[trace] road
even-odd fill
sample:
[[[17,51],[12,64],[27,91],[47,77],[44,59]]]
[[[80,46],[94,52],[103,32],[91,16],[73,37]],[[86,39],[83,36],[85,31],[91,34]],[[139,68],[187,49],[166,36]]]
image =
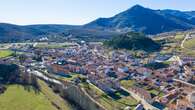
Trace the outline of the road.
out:
[[[174,81],[182,83],[194,88],[195,88],[195,85],[181,80],[177,79],[173,79]]]
[[[182,42],[180,47],[182,48],[186,48],[184,46],[185,41],[190,38],[190,33],[188,33],[187,35],[186,33],[184,40]]]

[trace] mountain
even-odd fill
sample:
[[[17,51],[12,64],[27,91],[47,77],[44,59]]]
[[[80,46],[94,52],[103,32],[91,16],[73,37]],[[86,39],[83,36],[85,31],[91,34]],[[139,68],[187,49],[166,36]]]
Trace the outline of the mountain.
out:
[[[33,39],[31,38],[35,39],[40,37],[40,36],[54,33],[58,33],[62,32],[67,28],[69,28],[73,26],[63,25],[36,25],[22,26],[10,24],[2,23],[0,23],[0,40],[12,40],[29,39]]]
[[[107,46],[112,47],[116,49],[120,49],[137,50],[143,50],[149,52],[151,52],[156,51],[160,49],[160,44],[157,43],[151,39],[145,36],[144,34],[140,33],[132,32],[128,32],[130,33],[123,34],[119,36],[115,37],[114,37],[110,40],[109,41],[105,41],[104,44]]]
[[[56,25],[52,24],[44,25],[30,25],[24,26],[9,24],[4,23],[0,23],[0,41],[5,42],[27,40],[31,40],[38,39],[42,37],[49,36],[58,36],[65,37],[69,35],[72,35],[72,37],[87,38],[85,37],[94,38],[99,38],[106,39],[119,34],[118,32],[108,31],[98,30],[94,29],[82,28],[82,26],[63,25]]]
[[[181,12],[183,11],[173,10],[168,9],[164,10],[161,10],[161,14],[162,13],[174,16],[185,19],[189,20],[191,24],[192,23],[194,26],[195,24],[195,11],[185,11]]]
[[[195,17],[195,11],[187,11],[184,13],[192,17]]]
[[[177,30],[182,30],[191,29],[195,27],[194,23],[189,19],[187,18],[191,17],[191,15],[181,11],[182,15],[186,14],[186,16],[177,16],[173,13],[171,14],[170,15],[169,10],[154,10],[140,6],[141,5],[136,5],[131,8],[110,18],[100,18],[85,25],[85,27],[90,28],[92,28],[104,30],[110,29],[109,30],[129,31],[131,30],[136,31],[140,31],[145,33],[146,34],[156,34],[164,32],[172,31]],[[179,14],[180,11],[175,11],[175,13]]]
[[[108,39],[114,36],[117,36],[124,33],[132,31],[141,32],[151,35],[167,32],[180,30],[184,30],[191,29],[195,28],[195,11],[183,11],[166,9],[164,10],[155,10],[147,8],[144,7],[139,5],[136,5],[131,8],[112,17],[108,18],[100,18],[87,24],[83,25],[76,26],[68,25],[57,25],[53,24],[37,25],[30,25],[24,26],[2,23],[0,23],[0,41],[6,42],[31,39],[30,40],[38,39],[42,37],[51,36],[56,36],[60,38],[61,40],[61,37],[65,37],[71,35],[73,38],[77,38],[87,40],[96,39],[94,40],[104,39]]]
[[[189,11],[185,12],[187,15],[192,16],[187,19],[190,19],[193,23],[194,25],[195,23],[195,11]]]

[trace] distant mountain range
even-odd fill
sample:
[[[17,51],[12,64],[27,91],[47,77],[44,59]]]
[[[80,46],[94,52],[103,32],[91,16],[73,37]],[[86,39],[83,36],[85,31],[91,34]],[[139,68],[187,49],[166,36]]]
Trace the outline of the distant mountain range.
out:
[[[24,40],[32,40],[39,39],[39,38],[51,36],[56,37],[64,37],[71,36],[77,38],[85,38],[85,39],[89,37],[90,38],[99,38],[106,39],[119,34],[118,32],[110,31],[106,31],[94,29],[84,28],[81,26],[62,25],[55,25],[51,24],[45,25],[32,25],[22,26],[10,24],[2,23],[0,23],[0,42],[12,42]]]
[[[154,10],[140,6],[141,5],[136,5],[131,8],[110,18],[100,18],[90,23],[85,25],[85,27],[90,28],[100,29],[103,30],[107,30],[126,31],[131,31],[131,30],[135,31],[139,31],[143,32],[147,34],[156,34],[164,32],[172,31],[177,30],[183,30],[195,28],[195,12],[185,12],[174,10]]]
[[[22,26],[10,24],[0,23],[0,40],[11,40],[30,39],[34,39],[39,38],[46,35],[65,35],[63,36],[71,35],[75,37],[102,38],[109,38],[117,34],[123,33],[131,31],[137,31],[142,32],[146,34],[157,34],[159,33],[180,30],[184,30],[191,29],[195,28],[195,11],[188,11],[168,10],[170,9],[162,10],[154,10],[140,6],[141,5],[135,5],[129,9],[114,16],[110,18],[100,18],[87,24],[79,26],[65,25],[55,25],[51,24],[45,25],[34,25]]]

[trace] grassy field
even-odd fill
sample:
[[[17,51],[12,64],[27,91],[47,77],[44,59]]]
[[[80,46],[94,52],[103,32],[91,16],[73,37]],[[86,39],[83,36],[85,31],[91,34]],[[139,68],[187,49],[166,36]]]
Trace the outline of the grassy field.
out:
[[[184,34],[177,34],[175,37],[176,40],[181,41],[184,39]]]
[[[151,89],[153,90],[149,90],[148,92],[155,95],[160,97],[164,96],[164,93],[159,91],[160,90]]]
[[[28,90],[24,89],[24,87],[20,85],[9,85],[8,84],[7,89],[4,94],[0,94],[0,110],[74,110],[75,108],[70,104],[59,96],[59,95],[54,93],[51,88],[49,88],[47,84],[43,81],[42,80],[38,80],[38,82],[40,86],[40,92],[36,92],[31,88]]]
[[[71,44],[63,43],[39,43],[35,46],[38,48],[47,48],[52,49],[61,48],[65,48],[69,46]]]
[[[45,96],[42,92],[38,93],[38,94],[34,92],[35,91],[31,89],[30,91],[25,90],[23,87],[24,86],[16,85],[9,85],[5,93],[0,95],[0,110],[57,110],[50,102]]]
[[[44,81],[40,80],[39,79],[39,83],[41,88],[42,93],[46,96],[49,101],[53,103],[59,108],[61,109],[59,110],[73,110],[72,106],[58,95],[53,92]]]
[[[131,87],[136,85],[135,81],[133,80],[122,80],[120,83],[123,87],[127,89]],[[148,89],[148,86],[144,86],[141,88],[143,88],[150,93],[155,95],[158,96],[162,97],[164,94],[159,90],[153,89],[149,90],[151,89]],[[169,62],[164,62],[167,63]]]
[[[195,57],[195,50],[189,49],[184,48],[186,49],[182,49],[181,53],[183,54],[181,55],[187,55],[188,56]]]
[[[0,58],[8,57],[8,56],[12,55],[13,52],[8,50],[0,50]]]
[[[75,79],[75,78],[82,77],[82,75],[80,74],[74,73],[70,73],[72,74],[68,74],[70,75],[66,77],[62,77],[59,79],[70,82],[71,81]]]
[[[132,87],[135,83],[135,81],[133,80],[123,80],[119,83],[124,87],[127,88]]]
[[[195,57],[195,38],[190,39],[184,42],[184,47],[186,48],[182,49],[184,48],[180,48],[181,42],[183,41],[185,33],[177,33],[177,35],[173,38],[166,36],[168,37],[163,38],[164,42],[165,40],[166,42],[163,46],[162,51],[161,49],[160,54],[172,54],[174,52],[178,52],[180,56],[181,55],[190,56]],[[161,40],[163,39],[160,36]],[[158,40],[160,39],[155,39]]]
[[[195,38],[188,40],[184,43],[184,47],[188,49],[193,49],[195,52]]]

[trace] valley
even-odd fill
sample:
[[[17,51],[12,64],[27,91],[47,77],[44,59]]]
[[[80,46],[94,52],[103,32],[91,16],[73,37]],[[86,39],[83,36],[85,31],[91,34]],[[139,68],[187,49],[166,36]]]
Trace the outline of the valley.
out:
[[[125,11],[110,17],[102,17],[87,23],[80,25],[50,24],[19,25],[4,23],[0,23],[0,110],[194,110],[195,106],[195,15],[194,11],[182,11],[170,9],[152,9],[139,5],[135,5]]]

